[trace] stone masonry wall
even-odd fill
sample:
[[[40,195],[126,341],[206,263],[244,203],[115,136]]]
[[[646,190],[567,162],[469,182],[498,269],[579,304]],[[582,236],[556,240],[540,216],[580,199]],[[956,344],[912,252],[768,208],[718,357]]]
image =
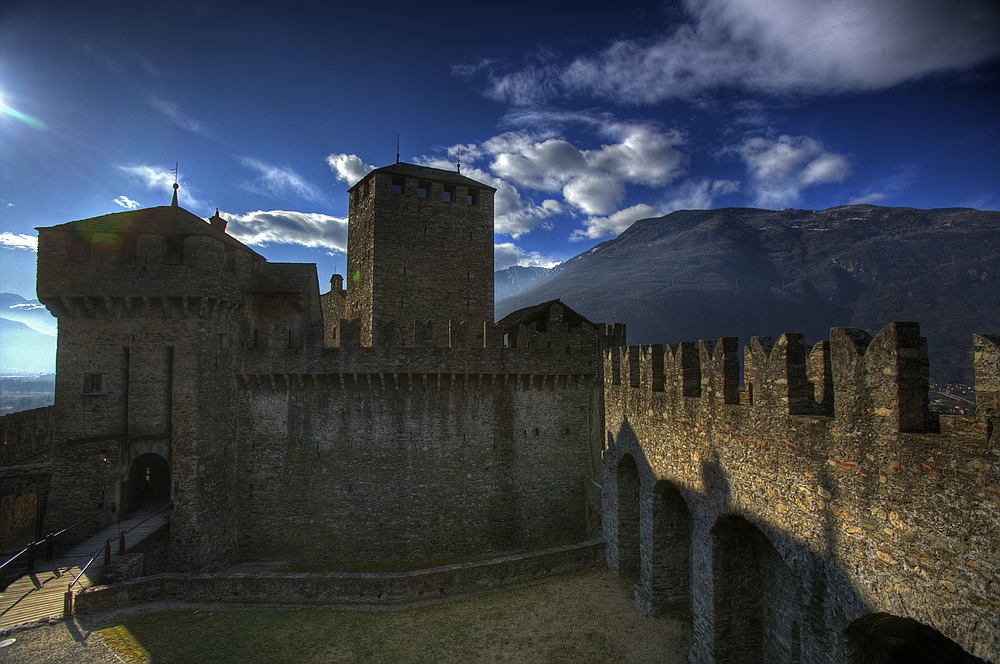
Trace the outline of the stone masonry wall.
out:
[[[585,493],[589,475],[590,401],[597,388],[591,380],[577,381],[559,377],[446,374],[385,375],[366,373],[297,377],[271,385],[254,383],[241,391],[239,404],[241,508],[239,545],[242,557],[317,561],[330,566],[365,561],[388,562],[453,558],[524,550],[581,541],[587,537]]]
[[[75,597],[77,614],[88,615],[156,602],[218,605],[313,606],[351,608],[398,607],[428,604],[499,589],[523,586],[591,567],[599,562],[604,545],[599,540],[488,560],[449,565],[410,572],[388,573],[226,573],[199,575],[161,574],[110,585],[86,589]]]
[[[347,294],[348,318],[360,318],[362,344],[371,345],[375,321],[436,320],[476,321],[493,320],[493,191],[482,185],[450,184],[441,179],[456,175],[435,169],[405,166],[424,174],[417,176],[402,176],[378,170],[352,188],[348,247]],[[477,192],[474,205],[466,203],[470,188]],[[398,194],[393,192],[393,181],[404,181]],[[446,202],[444,195],[447,187],[453,199]],[[418,190],[427,192],[425,196],[418,196]]]
[[[660,485],[678,490],[684,501],[673,513],[690,513],[690,606],[696,638],[691,660],[703,663],[733,661],[733,647],[743,648],[744,661],[833,662],[845,659],[843,628],[866,613],[883,612],[914,618],[951,638],[974,655],[996,660],[1000,654],[996,618],[1000,611],[1000,531],[1000,481],[996,402],[1000,348],[996,335],[975,335],[974,344],[979,404],[976,417],[933,417],[927,410],[927,347],[915,323],[894,323],[874,336],[844,327],[832,330],[830,342],[807,347],[800,335],[784,335],[776,341],[756,337],[746,351],[746,390],[740,390],[735,338],[689,344],[612,349],[606,360],[605,395],[608,448],[605,452],[604,518],[609,566],[616,570],[631,554],[644,558],[635,596],[649,609],[672,606],[685,589],[660,577],[684,566],[655,563],[654,555],[667,556],[679,547],[654,539],[669,528],[669,521],[650,508],[653,493]],[[637,552],[627,539],[629,511],[620,511],[618,483],[628,477],[629,459],[634,459],[642,496],[637,516],[642,541]],[[735,611],[745,617],[742,624],[729,619]]]
[[[54,407],[48,406],[5,415],[0,418],[0,466],[11,464],[46,450],[52,443],[52,436]]]

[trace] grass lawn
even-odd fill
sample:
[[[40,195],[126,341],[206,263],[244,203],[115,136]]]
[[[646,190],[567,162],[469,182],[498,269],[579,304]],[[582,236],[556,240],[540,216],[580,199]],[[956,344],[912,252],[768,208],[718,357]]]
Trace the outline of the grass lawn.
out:
[[[105,644],[128,662],[238,662],[242,664],[293,662],[654,662],[685,662],[691,639],[688,621],[645,616],[632,600],[631,588],[604,568],[526,588],[442,604],[397,611],[270,610],[161,611],[136,613],[117,619],[96,632]]]

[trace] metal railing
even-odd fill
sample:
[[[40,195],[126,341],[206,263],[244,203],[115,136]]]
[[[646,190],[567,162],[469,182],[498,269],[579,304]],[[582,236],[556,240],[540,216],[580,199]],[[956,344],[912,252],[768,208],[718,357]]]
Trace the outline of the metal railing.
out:
[[[133,531],[137,528],[165,510],[173,510],[173,502],[169,502],[148,515],[141,521],[124,530],[120,530],[117,537],[107,539],[87,562],[73,580],[69,583],[64,598],[64,617],[68,618],[73,616],[74,610],[74,593],[73,588],[79,581],[87,570],[102,552],[104,553],[104,564],[106,568],[111,562],[111,552],[112,542],[118,541],[118,556],[124,555],[126,550],[126,533]]]
[[[27,568],[29,572],[35,569],[38,547],[45,545],[45,561],[51,561],[54,557],[55,544],[57,538],[110,510],[113,514],[116,510],[116,506],[113,501],[109,506],[92,514],[61,530],[49,533],[41,540],[29,542],[26,546],[6,561],[0,565],[0,573],[23,555],[27,555]]]

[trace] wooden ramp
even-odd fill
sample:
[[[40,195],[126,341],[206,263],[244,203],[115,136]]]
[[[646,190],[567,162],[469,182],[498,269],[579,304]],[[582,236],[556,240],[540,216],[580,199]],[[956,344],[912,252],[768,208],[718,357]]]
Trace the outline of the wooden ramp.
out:
[[[99,583],[104,570],[104,547],[107,540],[112,539],[112,559],[117,558],[119,533],[125,531],[126,554],[169,520],[170,510],[163,508],[169,503],[163,502],[141,509],[124,520],[111,525],[57,559],[38,562],[34,571],[23,576],[8,586],[0,595],[0,632],[23,624],[63,617],[65,596],[69,585],[93,557],[94,559],[74,587],[74,593]]]

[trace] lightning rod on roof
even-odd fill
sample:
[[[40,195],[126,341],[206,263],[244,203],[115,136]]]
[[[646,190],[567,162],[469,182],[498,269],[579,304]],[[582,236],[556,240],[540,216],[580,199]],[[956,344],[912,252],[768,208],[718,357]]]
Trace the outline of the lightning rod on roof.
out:
[[[400,142],[399,134],[397,134],[396,159],[396,163],[398,164],[400,160],[400,155],[399,140]]]
[[[179,162],[175,162],[175,168],[171,172],[175,175],[175,180],[173,184],[173,188],[174,190],[171,205],[173,207],[178,207],[178,192],[179,186],[178,182]]]

